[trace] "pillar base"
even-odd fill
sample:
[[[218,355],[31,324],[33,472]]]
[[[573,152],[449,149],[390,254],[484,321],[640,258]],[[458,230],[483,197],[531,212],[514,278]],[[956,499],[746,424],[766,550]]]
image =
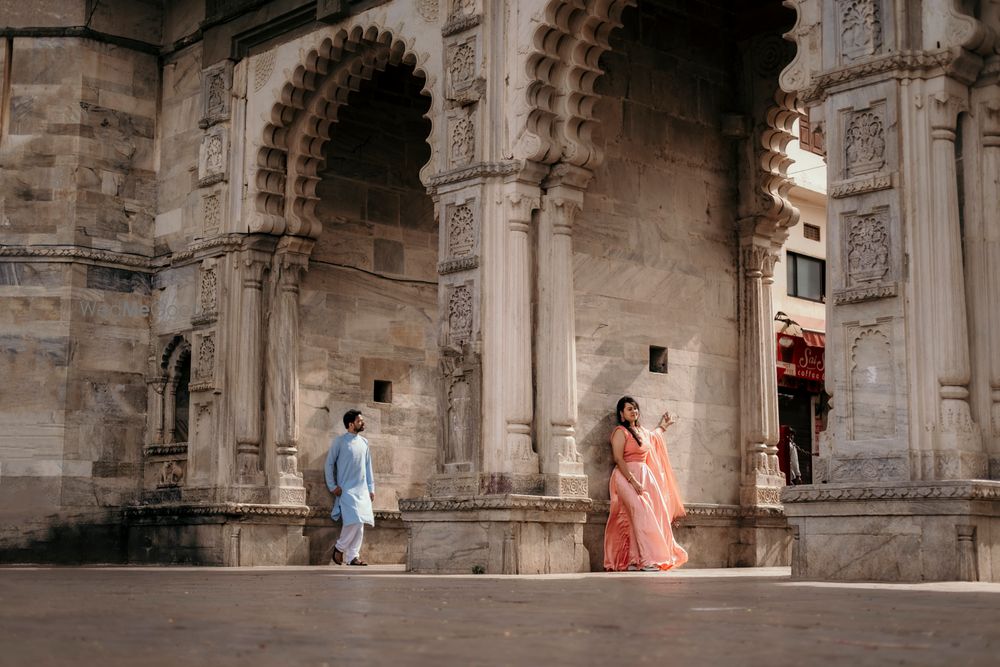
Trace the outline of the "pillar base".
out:
[[[308,507],[227,503],[207,505],[165,505],[127,508],[125,514],[128,560],[129,564],[186,564],[227,566],[306,565],[309,561],[309,541],[302,533],[309,511]]]
[[[533,574],[579,572],[589,571],[589,557],[583,542],[583,531],[591,501],[587,499],[564,499],[541,496],[500,495],[410,499],[400,501],[402,520],[408,531],[407,571],[422,573],[448,573]]]
[[[956,480],[932,482],[889,482],[857,484],[848,483],[786,487],[782,494],[787,520],[792,529],[792,577],[802,579],[884,581],[891,582],[945,581],[958,580],[1000,582],[1000,560],[994,555],[1000,552],[1000,482],[976,480]]]

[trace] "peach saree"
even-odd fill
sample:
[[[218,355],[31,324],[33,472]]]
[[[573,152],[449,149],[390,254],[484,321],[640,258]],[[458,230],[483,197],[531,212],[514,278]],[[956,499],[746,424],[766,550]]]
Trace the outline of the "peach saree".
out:
[[[670,522],[686,513],[678,492],[678,486],[670,464],[662,434],[636,427],[645,444],[640,445],[628,430],[619,425],[626,437],[624,456],[626,466],[639,482],[643,490],[641,496],[636,492],[616,466],[610,478],[610,511],[605,533],[604,564],[605,570],[616,571],[654,567],[661,571],[684,564],[688,558],[687,552],[674,540]]]

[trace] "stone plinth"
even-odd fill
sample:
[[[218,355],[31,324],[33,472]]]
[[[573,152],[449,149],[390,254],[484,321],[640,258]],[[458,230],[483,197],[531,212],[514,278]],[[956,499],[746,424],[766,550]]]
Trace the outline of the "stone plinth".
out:
[[[791,538],[789,529],[781,509],[742,508],[736,505],[693,503],[686,506],[687,514],[674,523],[674,535],[677,542],[687,550],[689,558],[685,568],[745,567],[750,566],[787,566],[790,561]],[[603,571],[603,546],[609,506],[608,501],[596,501],[589,513],[584,535],[586,547],[589,553],[591,571]]]
[[[362,559],[374,565],[401,564],[406,563],[407,541],[407,531],[398,511],[375,510],[374,514],[375,526],[365,526],[364,538],[361,553]],[[329,506],[318,508],[312,508],[304,528],[306,538],[309,540],[309,565],[327,565],[331,562],[333,549],[342,529],[342,523],[332,521],[330,517],[331,511]]]
[[[169,505],[129,508],[126,512],[128,562],[132,564],[186,564],[231,566],[304,565],[309,564],[309,539],[303,535],[303,527],[309,514],[308,507],[298,507],[228,503],[212,505]]]
[[[590,499],[564,499],[539,496],[504,495],[448,498],[419,498],[399,501],[403,521],[409,531],[407,571],[422,573],[451,573],[532,574],[581,572],[590,570],[589,557],[583,541],[584,527],[591,504]]]
[[[903,582],[957,580],[1000,582],[1000,482],[972,480],[962,481],[838,484],[787,487],[782,494],[786,514],[793,533],[792,576],[802,579],[893,581]]]

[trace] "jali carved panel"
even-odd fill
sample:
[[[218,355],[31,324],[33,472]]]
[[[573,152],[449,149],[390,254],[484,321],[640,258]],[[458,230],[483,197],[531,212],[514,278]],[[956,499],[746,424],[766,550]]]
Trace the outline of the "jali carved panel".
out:
[[[463,204],[449,209],[448,224],[448,256],[454,258],[472,255],[475,241],[474,215],[472,209],[467,204]]]

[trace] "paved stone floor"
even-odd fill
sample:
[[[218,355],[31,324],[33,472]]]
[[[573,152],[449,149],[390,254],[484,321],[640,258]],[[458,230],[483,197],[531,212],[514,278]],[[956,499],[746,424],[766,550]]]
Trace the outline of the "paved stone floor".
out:
[[[39,667],[50,665],[251,665],[352,666],[366,664],[433,665],[851,665],[997,665],[1000,661],[1000,584],[957,583],[912,585],[828,584],[791,582],[787,569],[683,570],[668,574],[597,574],[550,576],[423,576],[406,574],[396,567],[371,567],[364,570],[342,567],[227,569],[165,568],[0,568],[0,665]]]

